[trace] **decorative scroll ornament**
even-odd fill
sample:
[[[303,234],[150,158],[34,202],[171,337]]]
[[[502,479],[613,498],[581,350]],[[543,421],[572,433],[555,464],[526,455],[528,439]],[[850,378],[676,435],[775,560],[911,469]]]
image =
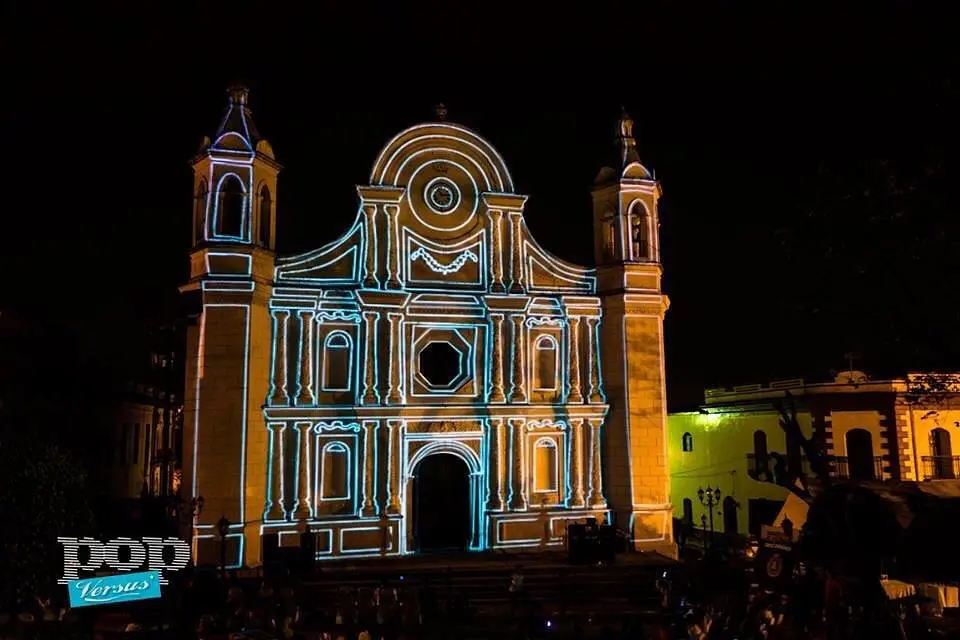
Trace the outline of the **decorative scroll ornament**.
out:
[[[564,421],[541,420],[535,420],[526,422],[526,430],[528,431],[552,429],[561,430],[566,430],[567,425]]]
[[[529,317],[526,321],[527,328],[531,328],[537,326],[550,326],[563,327],[563,318],[541,317]]]
[[[337,322],[347,322],[360,324],[360,315],[357,313],[334,310],[332,311],[319,311],[315,314],[318,321]]]
[[[447,275],[458,272],[469,260],[477,264],[479,260],[476,254],[469,250],[465,250],[461,253],[448,265],[444,265],[439,262],[422,247],[414,251],[410,256],[410,261],[422,260],[433,272]]]
[[[346,422],[339,420],[335,420],[333,421],[317,423],[313,428],[314,432],[319,434],[319,433],[327,431],[348,431],[356,433],[360,432],[361,426],[358,422]]]

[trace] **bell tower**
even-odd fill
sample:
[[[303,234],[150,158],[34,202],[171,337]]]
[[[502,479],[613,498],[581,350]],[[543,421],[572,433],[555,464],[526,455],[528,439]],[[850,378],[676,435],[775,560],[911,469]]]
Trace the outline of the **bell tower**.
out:
[[[662,292],[657,207],[662,188],[652,174],[641,162],[633,133],[633,119],[624,111],[617,124],[614,143],[615,153],[610,163],[598,173],[592,193],[598,293],[602,301],[603,319],[600,331],[604,386],[610,409],[604,429],[604,486],[618,526],[631,529],[636,548],[657,551],[675,557],[666,451],[666,407],[663,320],[670,302]]]
[[[199,562],[219,562],[220,541],[217,523],[226,518],[225,546],[228,566],[260,564],[259,522],[262,516],[267,476],[266,465],[267,432],[261,408],[267,398],[271,357],[271,319],[269,308],[275,262],[276,198],[277,175],[281,169],[268,142],[261,138],[253,121],[247,88],[236,85],[228,90],[228,104],[213,139],[206,137],[192,165],[194,171],[190,279],[180,290],[189,297],[195,322],[188,328],[184,428],[184,471],[182,495],[186,499],[204,497],[204,508],[193,524],[194,553]]]

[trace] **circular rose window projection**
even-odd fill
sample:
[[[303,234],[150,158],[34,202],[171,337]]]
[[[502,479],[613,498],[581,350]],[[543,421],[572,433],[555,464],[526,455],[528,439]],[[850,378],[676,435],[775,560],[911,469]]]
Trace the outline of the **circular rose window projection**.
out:
[[[460,201],[461,194],[459,188],[455,183],[445,178],[436,178],[427,183],[425,190],[424,199],[428,207],[435,213],[442,215],[449,213],[456,208]]]

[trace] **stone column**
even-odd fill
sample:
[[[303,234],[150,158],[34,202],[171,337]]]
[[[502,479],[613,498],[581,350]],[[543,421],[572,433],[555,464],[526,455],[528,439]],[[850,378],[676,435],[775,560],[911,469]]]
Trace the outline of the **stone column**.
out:
[[[365,254],[363,280],[363,286],[367,288],[375,288],[380,286],[376,276],[376,272],[378,245],[375,220],[377,209],[375,204],[369,204],[363,203],[362,208],[364,215]]]
[[[569,505],[574,508],[580,508],[584,506],[585,502],[584,490],[583,455],[583,429],[584,419],[575,418],[571,420],[570,457],[571,462],[570,467],[573,478],[571,493],[569,497]]]
[[[492,329],[492,333],[491,392],[489,402],[494,403],[505,403],[503,379],[503,350],[502,327],[504,318],[503,314],[490,314]]]
[[[377,335],[379,323],[379,312],[365,310],[362,314],[365,324],[365,332],[364,341],[365,345],[364,376],[364,389],[360,404],[367,405],[376,405],[379,401],[377,385],[379,364],[377,350]]]
[[[297,505],[292,517],[297,520],[307,518],[312,515],[310,488],[310,442],[312,434],[312,423],[297,423],[299,451],[296,467],[298,471],[297,486]]]
[[[283,520],[285,516],[283,488],[284,472],[284,436],[286,424],[269,424],[270,446],[269,475],[270,479],[269,494],[264,516],[264,520]]]
[[[525,403],[527,400],[525,374],[525,364],[524,333],[523,329],[524,315],[520,314],[513,314],[510,316],[513,324],[513,342],[512,357],[513,365],[512,369],[510,403]]]
[[[511,262],[512,268],[510,293],[523,293],[525,285],[523,281],[522,249],[521,245],[522,241],[521,213],[518,211],[508,213],[511,224],[511,246],[512,258]]]
[[[590,366],[589,391],[589,399],[590,403],[604,403],[605,399],[600,388],[600,359],[597,341],[597,329],[599,322],[599,318],[593,317],[586,318],[588,333],[588,349]]]
[[[286,310],[274,310],[274,354],[271,378],[272,383],[271,390],[270,405],[284,405],[289,404],[289,399],[287,375],[288,370],[287,355],[287,332],[288,320],[290,313]]]
[[[402,327],[401,324],[402,314],[398,313],[388,313],[388,319],[390,327],[389,377],[387,403],[395,405],[402,403],[402,397],[400,393],[401,375],[401,364],[400,347],[402,338],[401,331]]]
[[[567,401],[571,403],[583,403],[581,384],[579,354],[579,334],[580,318],[576,316],[569,317],[568,335],[569,371],[568,379],[569,383],[569,388]]]
[[[363,438],[364,452],[363,459],[364,465],[362,509],[362,516],[368,517],[377,516],[377,489],[375,485],[376,455],[376,449],[375,445],[379,423],[375,420],[366,420],[362,422],[363,430]]]
[[[528,508],[528,492],[526,478],[527,478],[525,460],[525,418],[509,418],[513,440],[512,447],[513,458],[512,463],[511,494],[512,501],[511,508],[515,510],[524,510]]]
[[[503,280],[503,262],[501,229],[502,211],[494,209],[489,212],[491,224],[491,250],[490,254],[491,258],[492,280],[491,290],[495,293],[501,293],[505,292]]]
[[[400,513],[399,491],[400,475],[400,435],[402,424],[401,420],[392,419],[387,420],[388,430],[388,481],[387,514],[396,514]]]
[[[397,290],[403,288],[399,278],[400,265],[399,256],[400,239],[397,221],[399,210],[399,205],[395,204],[388,204],[383,206],[387,217],[389,244],[389,254],[388,259],[389,275],[387,284],[387,288]]]
[[[486,422],[490,436],[489,442],[490,449],[488,454],[492,462],[492,469],[489,475],[487,505],[488,511],[503,511],[505,503],[504,494],[504,487],[505,453],[506,447],[503,418],[488,418]]]
[[[606,505],[602,490],[601,457],[601,450],[600,431],[602,419],[588,419],[590,430],[590,492],[588,501],[591,508],[604,508]]]
[[[301,311],[299,315],[300,321],[300,353],[301,357],[299,382],[297,390],[296,404],[312,406],[316,403],[314,389],[314,311]]]

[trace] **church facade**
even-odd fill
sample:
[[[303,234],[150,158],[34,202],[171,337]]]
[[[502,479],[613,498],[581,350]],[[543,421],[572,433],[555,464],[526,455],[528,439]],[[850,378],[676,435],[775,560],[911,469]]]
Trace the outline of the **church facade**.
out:
[[[195,299],[198,320],[188,331],[183,493],[205,498],[192,529],[199,562],[216,561],[221,543],[227,545],[229,565],[259,565],[265,539],[298,544],[301,531],[313,532],[318,558],[406,554],[437,547],[520,549],[560,546],[569,523],[599,516],[631,531],[636,547],[674,553],[666,456],[663,321],[669,303],[661,291],[657,212],[660,185],[639,161],[628,116],[618,122],[616,160],[600,172],[593,191],[596,269],[560,261],[534,239],[524,221],[525,196],[517,193],[507,164],[487,140],[443,118],[405,130],[388,142],[374,162],[368,183],[357,187],[359,206],[354,224],[336,241],[303,255],[275,255],[277,162],[271,147],[254,126],[246,89],[233,88],[223,121],[195,159],[191,279],[181,290]]]

